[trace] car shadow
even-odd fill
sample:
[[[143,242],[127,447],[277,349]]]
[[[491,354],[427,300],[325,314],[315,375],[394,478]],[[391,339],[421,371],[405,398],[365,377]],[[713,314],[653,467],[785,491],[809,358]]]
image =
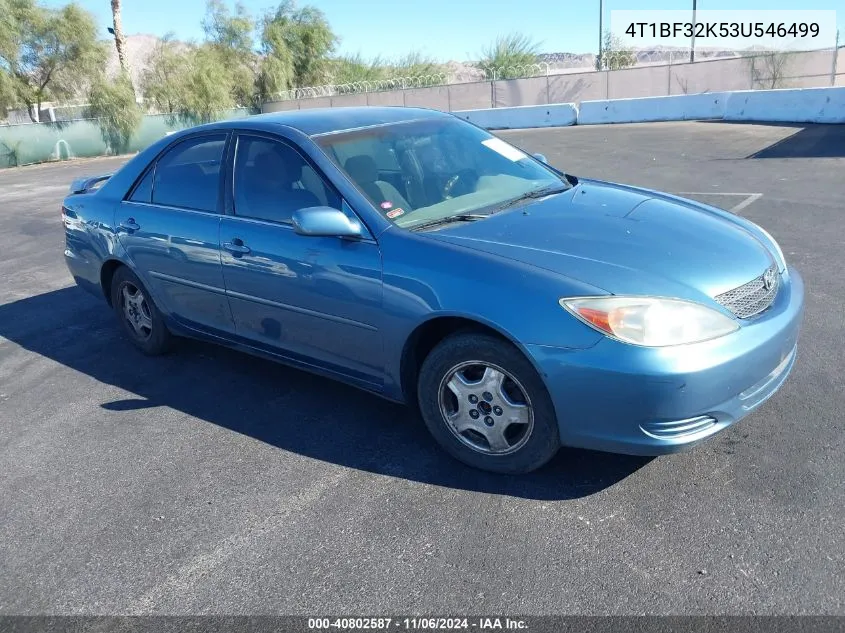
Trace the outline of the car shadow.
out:
[[[503,476],[478,471],[458,463],[436,446],[416,412],[356,389],[291,368],[214,345],[182,340],[173,354],[152,359],[137,352],[123,337],[107,305],[74,286],[26,298],[0,306],[0,335],[35,354],[39,354],[102,383],[114,385],[134,396],[100,405],[110,411],[137,412],[156,407],[167,407],[291,452],[351,468],[441,486],[534,499],[561,500],[589,496],[620,481],[648,463],[651,459],[564,448],[548,466],[524,476]]]

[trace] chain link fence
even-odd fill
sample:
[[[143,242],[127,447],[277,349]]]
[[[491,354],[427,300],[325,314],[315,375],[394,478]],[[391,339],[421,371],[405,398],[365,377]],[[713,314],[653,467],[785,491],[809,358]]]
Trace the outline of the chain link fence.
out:
[[[728,51],[695,51],[695,63],[690,63],[690,51],[668,50],[642,52],[609,51],[601,57],[601,70],[596,70],[596,55],[568,56],[520,66],[496,67],[464,66],[442,74],[303,88],[277,95],[263,107],[264,112],[297,109],[365,105],[397,105],[425,107],[447,111],[597,100],[743,90],[819,87],[845,85],[845,47],[804,52],[768,52],[746,55]]]
[[[353,82],[303,87],[275,93],[270,100],[279,101],[390,91],[488,81],[497,81],[589,72],[595,72],[597,56],[592,54],[578,55],[560,53],[540,55],[540,61],[518,65],[490,66],[468,63],[450,63],[451,68],[443,72],[412,76],[401,76]],[[690,58],[690,51],[668,50],[650,51],[609,51],[602,55],[601,70],[617,70],[627,68],[686,63]],[[737,54],[724,51],[705,51],[697,52],[697,60],[736,58]]]

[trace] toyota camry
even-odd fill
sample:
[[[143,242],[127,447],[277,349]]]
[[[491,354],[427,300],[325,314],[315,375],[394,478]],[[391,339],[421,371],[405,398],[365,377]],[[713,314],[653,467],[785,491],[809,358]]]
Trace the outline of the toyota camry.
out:
[[[548,462],[562,445],[631,454],[656,455],[687,449],[738,421],[775,393],[794,366],[803,308],[803,282],[770,234],[752,222],[719,209],[648,189],[597,181],[565,173],[482,129],[446,113],[414,108],[340,108],[293,111],[205,125],[169,135],[136,156],[116,173],[77,180],[63,204],[67,265],[77,284],[106,299],[129,340],[144,354],[164,354],[178,335],[199,338],[274,359],[416,407],[436,441],[455,458],[478,468],[507,473],[527,472]]]

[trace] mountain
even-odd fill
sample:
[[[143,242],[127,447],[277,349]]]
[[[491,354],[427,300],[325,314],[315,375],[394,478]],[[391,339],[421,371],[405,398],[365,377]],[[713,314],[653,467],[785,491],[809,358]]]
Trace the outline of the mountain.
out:
[[[146,34],[127,35],[127,56],[130,67],[132,80],[138,90],[144,70],[148,67],[150,57],[160,40],[157,36]],[[595,53],[552,52],[539,55],[538,60],[539,64],[549,64],[549,74],[555,74],[592,71],[595,67]],[[689,51],[685,49],[655,47],[633,50],[638,65],[674,63],[682,63],[688,59]],[[444,64],[449,83],[458,83],[484,80],[484,74],[470,61],[449,61]],[[742,55],[740,51],[730,50],[701,48],[696,50],[696,57],[700,60],[721,57],[736,57]],[[111,76],[117,73],[118,63],[116,51],[112,44],[106,68]]]
[[[138,88],[144,71],[148,66],[148,58],[154,51],[160,40],[157,36],[146,34],[137,34],[126,36],[127,58],[130,68],[130,74],[134,85]],[[107,62],[107,73],[111,76],[116,75],[119,67],[117,53],[112,41],[110,42],[109,55]]]

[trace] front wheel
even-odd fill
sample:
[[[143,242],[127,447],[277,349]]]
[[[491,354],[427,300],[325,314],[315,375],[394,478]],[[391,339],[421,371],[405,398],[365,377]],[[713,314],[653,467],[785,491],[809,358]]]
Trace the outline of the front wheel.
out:
[[[134,273],[123,265],[115,273],[112,280],[112,305],[121,325],[133,344],[142,352],[150,356],[164,354],[169,350],[172,338],[157,307],[142,283]]]
[[[543,382],[532,365],[517,348],[503,340],[486,334],[463,333],[450,336],[439,344],[424,361],[419,375],[418,394],[421,413],[428,428],[437,441],[453,456],[467,464],[485,470],[503,473],[525,473],[539,468],[555,455],[560,446],[557,422],[553,405]]]

